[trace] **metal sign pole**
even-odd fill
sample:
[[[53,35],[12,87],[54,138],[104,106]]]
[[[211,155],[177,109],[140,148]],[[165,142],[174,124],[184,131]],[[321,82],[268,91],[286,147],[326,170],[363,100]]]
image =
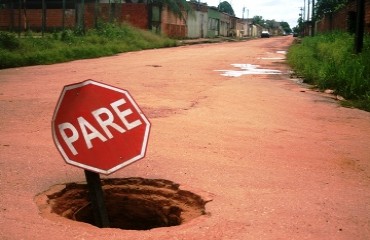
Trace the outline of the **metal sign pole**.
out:
[[[88,187],[90,200],[92,205],[92,209],[96,226],[100,227],[101,228],[106,228],[110,227],[109,219],[108,216],[104,200],[103,191],[101,185],[100,179],[100,175],[97,173],[86,170],[84,170],[87,183]]]

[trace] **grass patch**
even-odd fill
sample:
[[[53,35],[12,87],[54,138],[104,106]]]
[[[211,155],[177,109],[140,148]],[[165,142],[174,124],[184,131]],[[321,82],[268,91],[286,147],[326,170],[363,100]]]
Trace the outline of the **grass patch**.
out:
[[[365,36],[363,52],[360,54],[354,54],[354,36],[343,32],[332,32],[334,33],[320,35],[313,37],[306,37],[299,43],[292,46],[289,50],[287,56],[289,65],[296,71],[298,75],[302,76],[306,82],[316,85],[320,90],[333,89],[335,93],[349,100],[343,105],[348,106],[353,106],[368,111],[370,110],[370,36]]]
[[[369,99],[365,99],[363,100],[349,100],[341,102],[341,105],[345,107],[352,108],[356,108],[364,110],[370,112],[370,101]]]
[[[18,38],[15,34],[7,32],[0,32],[0,69],[16,67],[64,62],[79,59],[83,59],[114,55],[118,53],[148,49],[177,46],[177,41],[143,30],[135,28],[126,24],[121,25],[102,23],[95,29],[88,30],[84,35],[80,30],[67,30],[46,34],[42,37],[29,32],[25,36]]]

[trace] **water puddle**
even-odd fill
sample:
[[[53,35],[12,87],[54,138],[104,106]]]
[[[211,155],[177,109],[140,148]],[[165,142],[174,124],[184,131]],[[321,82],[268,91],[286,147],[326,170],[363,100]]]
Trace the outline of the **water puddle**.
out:
[[[258,59],[267,60],[283,60],[286,58],[278,57],[274,57],[272,58],[260,58]]]
[[[220,75],[230,77],[239,77],[243,75],[248,75],[267,74],[282,74],[282,72],[278,70],[267,69],[259,68],[260,67],[259,65],[247,64],[231,64],[232,66],[236,68],[240,68],[242,70],[216,70],[214,71],[224,72]]]
[[[284,54],[284,55],[288,52],[284,50],[280,50],[275,52],[279,54]]]
[[[260,58],[257,59],[268,60],[285,60],[285,57],[262,57]],[[275,52],[278,54],[286,55],[287,51],[283,50],[279,50]],[[267,53],[270,54],[272,53]]]

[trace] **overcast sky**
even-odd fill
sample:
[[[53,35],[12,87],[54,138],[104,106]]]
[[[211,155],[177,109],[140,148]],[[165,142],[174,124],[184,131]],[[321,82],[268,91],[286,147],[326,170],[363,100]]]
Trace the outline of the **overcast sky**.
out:
[[[245,7],[244,18],[251,18],[256,15],[261,16],[266,20],[274,20],[279,22],[282,21],[288,22],[291,28],[295,27],[297,25],[297,21],[299,17],[300,12],[300,8],[306,4],[307,9],[307,0],[226,0],[226,1],[230,3],[235,13],[236,17],[243,18],[243,7]],[[201,0],[201,2],[206,2],[210,6],[218,6],[218,4],[224,0]]]

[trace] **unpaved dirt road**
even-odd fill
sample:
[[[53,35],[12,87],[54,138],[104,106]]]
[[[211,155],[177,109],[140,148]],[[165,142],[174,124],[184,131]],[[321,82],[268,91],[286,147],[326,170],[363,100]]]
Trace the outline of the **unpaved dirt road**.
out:
[[[289,79],[288,66],[284,64],[283,53],[294,40],[289,36],[243,42],[208,44],[127,53],[109,57],[51,65],[0,70],[0,240],[38,239],[72,239],[179,240],[316,239],[332,239],[365,240],[370,238],[370,113],[354,109],[343,108],[329,95],[313,91]],[[50,213],[49,217],[41,216],[34,199],[36,195],[59,183],[84,181],[83,171],[64,162],[54,146],[51,134],[51,120],[56,102],[64,85],[86,80],[93,79],[129,90],[152,124],[147,154],[145,158],[109,176],[116,178],[138,177],[170,180],[213,200],[206,205],[207,214],[179,226],[141,231],[130,231],[118,229],[100,229],[90,225],[65,219]],[[238,77],[223,76],[219,70],[240,70],[230,64],[255,64],[267,69],[280,70],[282,74],[242,75]]]

